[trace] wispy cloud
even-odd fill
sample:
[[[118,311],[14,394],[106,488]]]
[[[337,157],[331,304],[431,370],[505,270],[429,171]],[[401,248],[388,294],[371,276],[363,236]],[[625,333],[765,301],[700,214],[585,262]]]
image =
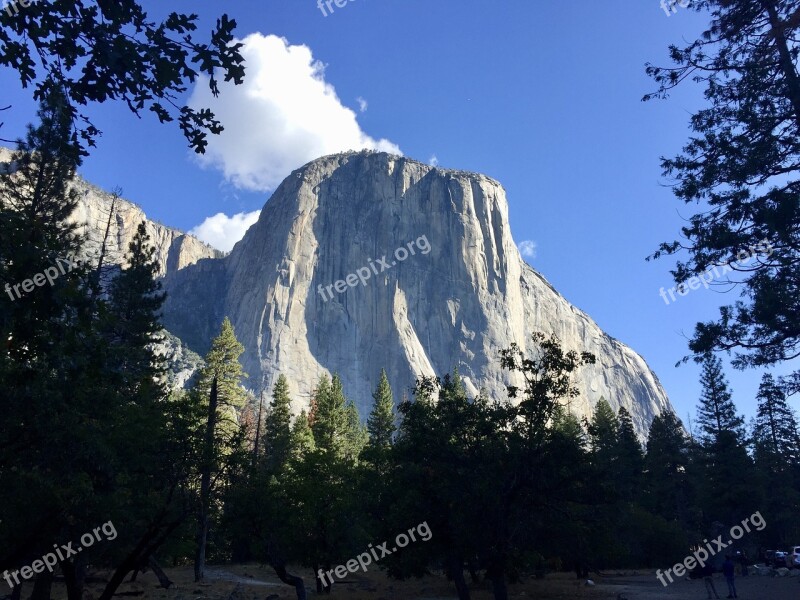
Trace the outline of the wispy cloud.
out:
[[[537,242],[529,240],[525,240],[518,243],[518,248],[521,255],[525,258],[533,259],[536,258],[537,252]]]

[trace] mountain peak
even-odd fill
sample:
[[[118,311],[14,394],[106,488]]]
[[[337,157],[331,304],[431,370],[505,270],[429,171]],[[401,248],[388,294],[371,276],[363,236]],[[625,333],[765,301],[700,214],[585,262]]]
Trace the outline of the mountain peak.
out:
[[[655,415],[670,407],[665,392],[642,358],[623,344],[606,335],[587,315],[571,305],[522,259],[511,236],[505,191],[498,182],[481,174],[442,168],[383,152],[365,151],[336,154],[319,158],[294,171],[280,185],[262,210],[259,220],[225,258],[190,266],[166,277],[165,325],[195,349],[203,353],[225,315],[230,317],[246,350],[242,358],[251,388],[269,390],[280,372],[289,377],[298,411],[307,402],[321,374],[339,373],[349,394],[364,415],[370,408],[372,390],[383,367],[398,397],[422,375],[443,375],[457,366],[473,396],[481,387],[497,398],[506,397],[506,385],[520,383],[499,368],[499,352],[514,342],[525,350],[534,331],[557,335],[568,349],[594,352],[598,363],[577,376],[581,395],[570,408],[579,415],[590,415],[597,400],[604,395],[615,408],[627,407],[641,436]]]

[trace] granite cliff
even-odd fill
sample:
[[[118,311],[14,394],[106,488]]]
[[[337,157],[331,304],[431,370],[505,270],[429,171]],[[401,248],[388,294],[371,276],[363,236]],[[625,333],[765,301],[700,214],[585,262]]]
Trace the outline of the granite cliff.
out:
[[[506,196],[501,184],[483,175],[432,167],[409,159],[378,152],[361,152],[322,157],[293,172],[276,190],[247,234],[226,257],[194,260],[178,269],[166,268],[165,326],[198,352],[204,353],[224,316],[230,317],[246,350],[241,360],[250,376],[247,385],[254,390],[269,389],[279,373],[287,374],[299,410],[307,401],[320,374],[339,372],[347,392],[365,416],[381,368],[386,368],[397,399],[421,375],[445,374],[457,366],[472,394],[484,387],[493,397],[505,397],[505,384],[513,381],[500,369],[498,352],[515,341],[525,350],[533,331],[558,334],[566,348],[594,352],[598,364],[583,370],[576,381],[582,394],[570,404],[575,413],[587,416],[602,395],[616,408],[624,405],[631,413],[639,433],[644,435],[653,417],[670,407],[666,393],[641,356],[603,332],[590,317],[567,302],[543,277],[523,261],[510,234]]]
[[[140,207],[130,201],[120,198],[93,185],[78,176],[72,183],[72,188],[78,192],[78,206],[70,219],[79,225],[87,237],[86,251],[90,260],[98,256],[104,237],[106,241],[106,257],[103,264],[121,264],[140,222],[145,221],[147,231],[154,246],[160,275],[176,271],[194,263],[203,258],[221,258],[224,253],[183,232],[148,219]],[[12,152],[8,149],[0,146],[0,169],[9,168]]]

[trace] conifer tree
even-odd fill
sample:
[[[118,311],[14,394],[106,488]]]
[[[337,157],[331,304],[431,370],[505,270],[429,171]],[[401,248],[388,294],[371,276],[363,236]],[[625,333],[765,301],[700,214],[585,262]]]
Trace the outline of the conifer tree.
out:
[[[645,459],[645,504],[649,510],[668,521],[679,520],[686,526],[688,516],[687,512],[689,499],[687,474],[689,467],[689,449],[688,440],[680,421],[672,411],[667,411],[653,418],[649,431]]]
[[[333,457],[340,458],[344,457],[347,451],[348,440],[349,420],[346,407],[346,403],[341,380],[338,375],[334,375],[333,379],[329,380],[327,375],[322,375],[320,379],[314,395],[312,407],[313,415],[312,429],[317,450],[329,454]]]
[[[151,346],[158,304],[142,238],[140,248],[132,248],[129,263],[143,267],[124,271],[108,296],[93,296],[87,269],[79,263],[84,241],[68,218],[76,207],[76,194],[69,186],[81,159],[66,105],[56,92],[46,95],[39,113],[41,124],[32,128],[13,156],[12,168],[0,176],[0,283],[19,284],[31,277],[37,286],[21,297],[5,298],[0,305],[0,378],[7,421],[0,429],[0,512],[15,515],[0,527],[0,569],[17,566],[52,550],[53,539],[74,539],[109,519],[120,528],[114,545],[96,545],[59,562],[70,600],[80,600],[86,564],[95,564],[114,569],[100,598],[109,600],[130,570],[147,562],[184,517],[174,491],[186,481],[163,393],[152,377],[159,372]],[[51,574],[37,575],[36,593],[48,597]],[[116,336],[110,326],[117,314],[121,320]]]
[[[744,420],[736,411],[728,384],[722,369],[722,361],[711,353],[707,353],[703,356],[701,378],[702,392],[697,415],[697,424],[700,429],[700,442],[706,446],[716,441],[725,430],[731,432],[739,443],[744,442]]]
[[[195,390],[201,397],[208,398],[211,388],[212,381],[216,376],[220,409],[223,413],[221,417],[229,422],[235,413],[229,409],[239,409],[245,405],[248,396],[242,385],[242,379],[247,377],[239,361],[240,356],[244,352],[244,348],[236,337],[233,326],[228,317],[224,318],[219,335],[213,340],[211,348],[205,358],[205,365],[201,370]]]
[[[800,453],[797,422],[794,413],[788,405],[783,391],[770,374],[764,374],[758,392],[757,399],[758,403],[756,419],[753,434],[756,457],[773,464],[776,469],[797,463]]]
[[[618,424],[616,452],[615,460],[616,466],[616,479],[619,493],[621,497],[631,499],[638,495],[644,466],[644,458],[641,444],[636,434],[631,416],[625,407],[620,407],[618,414]]]
[[[744,443],[744,419],[737,413],[727,381],[722,370],[722,361],[711,353],[705,353],[702,358],[701,386],[702,392],[698,409],[697,424],[700,430],[699,439],[700,450],[698,469],[698,486],[707,521],[733,522],[742,518],[743,507],[753,503],[753,498],[758,495],[753,488],[757,488],[754,481],[755,474],[752,461],[748,455]]]
[[[385,450],[391,447],[396,427],[396,416],[394,410],[393,396],[386,372],[382,368],[378,385],[373,395],[374,404],[368,419],[367,427],[369,435],[368,447],[377,450]]]
[[[296,460],[303,459],[301,458],[316,449],[313,432],[310,425],[308,413],[304,410],[297,416],[292,426],[291,437],[291,456]]]
[[[675,87],[703,85],[706,104],[690,116],[691,135],[678,157],[662,159],[663,173],[675,182],[674,193],[693,212],[681,230],[680,239],[663,244],[655,254],[683,254],[672,272],[677,283],[686,285],[691,278],[722,268],[721,281],[727,291],[741,291],[738,300],[720,308],[718,318],[697,324],[690,348],[697,356],[708,351],[732,351],[734,367],[760,367],[788,361],[796,357],[800,334],[798,282],[800,278],[798,255],[800,244],[798,188],[800,171],[800,81],[796,41],[800,28],[798,0],[691,0],[689,7],[708,17],[709,26],[694,39],[669,47],[670,66],[646,66],[659,88],[644,98],[667,97]],[[744,258],[756,254],[745,265]]]
[[[108,324],[106,334],[109,338],[114,361],[112,368],[123,390],[135,394],[139,387],[149,388],[163,384],[165,373],[164,359],[153,352],[152,344],[161,340],[160,310],[166,296],[161,290],[161,283],[157,281],[158,265],[144,222],[140,222],[126,257],[127,265],[111,282],[109,296]],[[156,395],[164,395],[164,390],[157,390]]]
[[[607,400],[602,396],[597,402],[592,417],[586,424],[589,442],[588,460],[590,469],[591,487],[593,494],[593,502],[598,521],[590,533],[578,539],[578,554],[576,558],[581,567],[581,574],[586,573],[589,548],[593,548],[592,554],[599,553],[606,557],[620,554],[620,529],[617,524],[612,525],[614,519],[630,519],[630,513],[627,506],[620,505],[620,500],[624,502],[629,499],[623,496],[618,483],[621,476],[618,463],[619,459],[619,438],[620,424],[616,414]]]
[[[77,205],[77,191],[68,187],[82,161],[63,96],[54,94],[41,104],[38,113],[39,125],[28,127],[26,139],[17,142],[18,150],[12,154],[13,172],[0,174],[0,302],[0,326],[1,338],[9,357],[32,365],[44,357],[39,352],[50,352],[58,346],[53,342],[67,338],[67,317],[87,316],[88,304],[85,294],[78,289],[85,272],[77,260],[83,241],[74,223],[67,221]],[[24,282],[39,275],[48,283],[24,290]]]
[[[21,560],[47,552],[46,540],[71,532],[71,525],[83,526],[105,494],[97,494],[97,482],[108,492],[116,448],[102,443],[95,424],[115,415],[115,395],[98,384],[103,370],[101,341],[92,327],[94,314],[83,285],[85,271],[79,267],[68,270],[78,256],[83,241],[74,224],[67,222],[76,205],[76,194],[68,187],[81,161],[63,98],[54,93],[39,105],[38,124],[28,126],[26,138],[17,143],[18,150],[12,154],[12,166],[0,175],[0,374],[4,420],[0,433],[0,512],[15,517],[4,518],[0,533],[0,566],[18,568]]]
[[[301,446],[309,443],[302,415],[295,424],[294,436],[294,454],[296,458],[282,483],[287,497],[295,508],[289,518],[293,529],[306,532],[304,540],[296,549],[299,562],[312,568],[315,573],[322,567],[328,568],[340,558],[355,551],[364,541],[362,528],[354,525],[364,518],[360,500],[357,461],[366,439],[366,430],[359,420],[355,405],[346,399],[341,379],[337,374],[331,379],[322,374],[313,395],[310,427],[313,434],[313,449],[301,450]],[[328,589],[329,583],[316,578],[318,594]]]
[[[800,524],[797,519],[796,508],[800,503],[800,467],[798,460],[800,441],[798,437],[797,422],[793,412],[787,404],[784,392],[770,374],[764,374],[757,395],[758,407],[753,429],[753,440],[755,464],[761,479],[762,486],[769,491],[764,500],[764,509],[765,518],[769,518],[773,532],[767,534],[772,543],[783,544],[788,539],[793,539],[800,534]]]
[[[597,402],[593,416],[587,425],[592,452],[597,461],[610,466],[614,461],[615,449],[617,445],[620,425],[617,417],[606,399],[602,396]]]
[[[266,463],[269,471],[278,471],[289,458],[292,440],[291,411],[291,400],[289,393],[288,382],[284,374],[280,374],[273,389],[272,399],[266,419],[264,437],[264,444],[266,451]]]
[[[201,371],[197,384],[192,391],[192,397],[199,413],[206,416],[198,423],[197,439],[201,449],[198,467],[200,482],[197,522],[195,564],[195,581],[204,580],[206,544],[218,498],[229,474],[229,467],[238,461],[238,452],[243,451],[243,433],[239,427],[236,410],[245,405],[247,395],[241,384],[242,377],[246,376],[239,361],[244,348],[236,338],[234,329],[227,316],[223,321],[219,335],[212,341],[212,346],[205,359],[206,364]]]
[[[352,400],[348,400],[345,407],[347,419],[347,426],[345,455],[347,459],[356,462],[364,449],[368,442],[369,436],[366,426],[361,422],[357,407]]]

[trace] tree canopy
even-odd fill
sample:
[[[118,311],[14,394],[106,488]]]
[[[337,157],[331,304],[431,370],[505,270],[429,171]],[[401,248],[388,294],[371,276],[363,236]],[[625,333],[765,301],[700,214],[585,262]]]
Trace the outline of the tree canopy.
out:
[[[172,12],[162,21],[153,20],[136,0],[54,0],[46,2],[34,2],[25,7],[5,4],[0,12],[0,65],[16,70],[22,87],[32,89],[34,99],[40,101],[57,92],[66,99],[67,114],[75,126],[84,145],[94,146],[99,132],[81,107],[110,100],[122,101],[137,117],[149,110],[162,122],[176,121],[191,147],[200,154],[205,151],[207,133],[220,133],[223,126],[209,109],[195,109],[183,104],[187,86],[204,76],[213,95],[219,95],[219,78],[239,84],[243,81],[244,69],[241,46],[234,38],[236,22],[224,14],[218,19],[208,42],[195,39],[198,15]]]
[[[647,72],[659,86],[643,99],[666,98],[670,91],[688,81],[704,86],[707,105],[690,116],[691,136],[678,157],[662,159],[664,175],[673,179],[675,196],[696,211],[681,230],[681,239],[663,243],[653,257],[688,252],[688,258],[679,260],[673,274],[678,285],[721,264],[730,275],[716,283],[740,290],[740,300],[721,308],[718,319],[697,324],[689,349],[699,356],[708,351],[727,350],[735,352],[734,366],[741,368],[770,365],[800,357],[800,226],[800,78],[797,71],[800,4],[797,0],[691,0],[688,8],[710,13],[711,25],[695,40],[684,46],[672,45],[668,51],[673,67],[647,65]]]

